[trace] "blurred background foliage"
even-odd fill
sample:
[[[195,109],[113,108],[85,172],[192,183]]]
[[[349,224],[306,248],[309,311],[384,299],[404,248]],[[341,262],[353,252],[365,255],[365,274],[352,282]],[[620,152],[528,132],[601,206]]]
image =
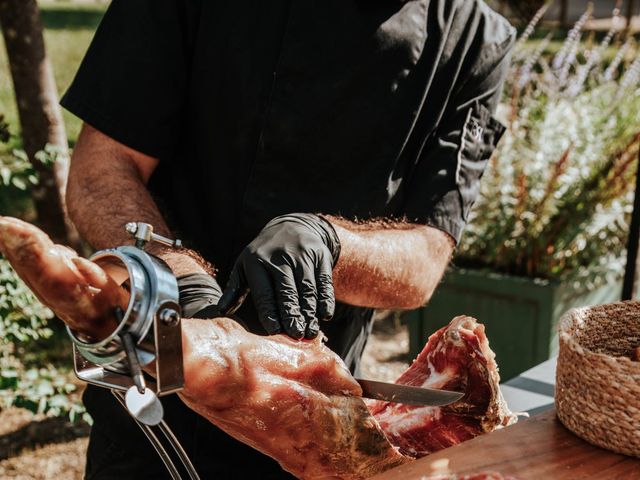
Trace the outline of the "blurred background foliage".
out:
[[[70,369],[71,362],[70,349],[61,322],[53,320],[53,313],[41,304],[25,284],[15,273],[7,261],[0,256],[0,409],[13,406],[25,408],[33,412],[55,416],[68,415],[73,419],[80,417],[90,421],[79,399],[78,385]],[[29,200],[29,189],[38,182],[37,173],[23,151],[15,150],[10,154],[2,155],[0,163],[0,214],[27,217],[34,215]],[[55,152],[45,150],[39,155],[42,162],[51,165],[55,160]],[[8,125],[0,120],[0,140],[8,141]]]
[[[549,34],[540,42],[531,43],[527,40],[534,34],[539,18],[535,18],[524,31],[517,45],[501,111],[502,120],[507,124],[508,130],[491,162],[482,185],[482,191],[456,258],[457,264],[470,267],[485,268],[513,275],[558,280],[571,279],[593,285],[623,274],[640,139],[640,60],[636,39],[623,34],[619,11],[613,11],[610,29],[598,40],[583,30],[591,14],[589,9],[570,31],[555,55],[544,54],[554,35]]]

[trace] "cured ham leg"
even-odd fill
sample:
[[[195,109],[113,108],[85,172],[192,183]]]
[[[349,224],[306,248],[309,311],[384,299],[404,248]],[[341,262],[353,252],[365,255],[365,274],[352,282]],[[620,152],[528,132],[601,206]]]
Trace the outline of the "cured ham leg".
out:
[[[204,322],[188,320],[183,328],[184,363],[186,383],[181,397],[189,407],[235,438],[275,458],[283,468],[301,478],[310,479],[331,478],[354,479],[367,477],[408,461],[390,443],[360,397],[362,391],[339,358],[318,341],[299,342],[280,335],[267,338],[250,334],[231,319]]]
[[[129,299],[128,294],[122,289],[97,265],[79,256],[71,249],[61,245],[54,245],[47,235],[32,225],[10,217],[0,217],[0,250],[10,262],[13,268],[43,304],[51,307],[59,318],[73,329],[98,339],[104,338],[112,332],[117,324],[113,311],[118,306],[125,311]]]
[[[361,389],[337,355],[324,346],[321,341],[296,341],[282,335],[263,337],[251,334],[231,319],[219,318],[211,320],[184,319],[182,323],[185,386],[179,395],[187,405],[235,438],[276,459],[284,469],[303,479],[339,478],[346,479],[364,478],[409,461],[390,444],[360,397]],[[46,234],[28,223],[4,217],[0,219],[0,249],[38,297],[72,327],[92,336],[101,334],[112,318],[113,305],[120,305],[123,298],[120,288],[96,265],[77,256],[73,251],[53,244]]]
[[[185,387],[180,396],[188,406],[234,437],[275,458],[284,469],[303,479],[355,479],[366,478],[425,454],[509,423],[514,419],[500,398],[496,367],[481,326],[468,317],[460,317],[434,335],[412,367],[399,379],[399,383],[440,386],[463,390],[468,393],[460,402],[442,409],[406,407],[374,402],[369,410],[360,396],[361,390],[340,359],[319,341],[296,341],[282,335],[263,337],[251,334],[231,319],[194,320],[185,318],[182,323]],[[45,234],[33,226],[15,219],[0,217],[0,249],[37,296],[73,328],[96,338],[107,334],[114,324],[113,308],[126,306],[127,294],[96,265],[78,257],[70,250],[53,244]]]

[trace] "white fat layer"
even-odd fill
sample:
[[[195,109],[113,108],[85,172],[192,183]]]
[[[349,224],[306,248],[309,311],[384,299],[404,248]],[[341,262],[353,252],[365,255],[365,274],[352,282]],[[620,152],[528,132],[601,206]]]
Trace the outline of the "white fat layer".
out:
[[[428,365],[430,374],[424,381],[421,387],[433,388],[437,388],[441,387],[451,380],[455,372],[449,368],[445,368],[442,372],[438,372],[433,364],[428,360]]]
[[[385,430],[388,434],[400,436],[403,432],[420,426],[428,422],[437,421],[441,418],[441,411],[440,407],[426,406],[413,409],[406,412],[399,412],[396,410],[385,412],[377,418],[380,423],[384,423],[386,427]]]

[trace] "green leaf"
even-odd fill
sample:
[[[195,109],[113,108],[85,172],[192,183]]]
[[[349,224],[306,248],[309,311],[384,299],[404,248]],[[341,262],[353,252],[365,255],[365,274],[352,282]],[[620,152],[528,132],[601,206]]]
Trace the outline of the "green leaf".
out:
[[[11,184],[18,189],[23,191],[27,189],[27,184],[24,179],[23,179],[19,177],[13,177],[11,180]]]

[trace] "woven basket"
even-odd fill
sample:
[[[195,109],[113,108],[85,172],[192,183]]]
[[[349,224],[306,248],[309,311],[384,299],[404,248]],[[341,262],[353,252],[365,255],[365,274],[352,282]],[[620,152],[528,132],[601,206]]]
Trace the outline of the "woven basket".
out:
[[[557,369],[556,388],[556,408],[559,419],[567,428],[590,443],[620,453],[640,457],[640,361],[631,360],[632,353],[640,344],[640,302],[624,302],[568,311],[560,320],[559,335],[560,346]]]

